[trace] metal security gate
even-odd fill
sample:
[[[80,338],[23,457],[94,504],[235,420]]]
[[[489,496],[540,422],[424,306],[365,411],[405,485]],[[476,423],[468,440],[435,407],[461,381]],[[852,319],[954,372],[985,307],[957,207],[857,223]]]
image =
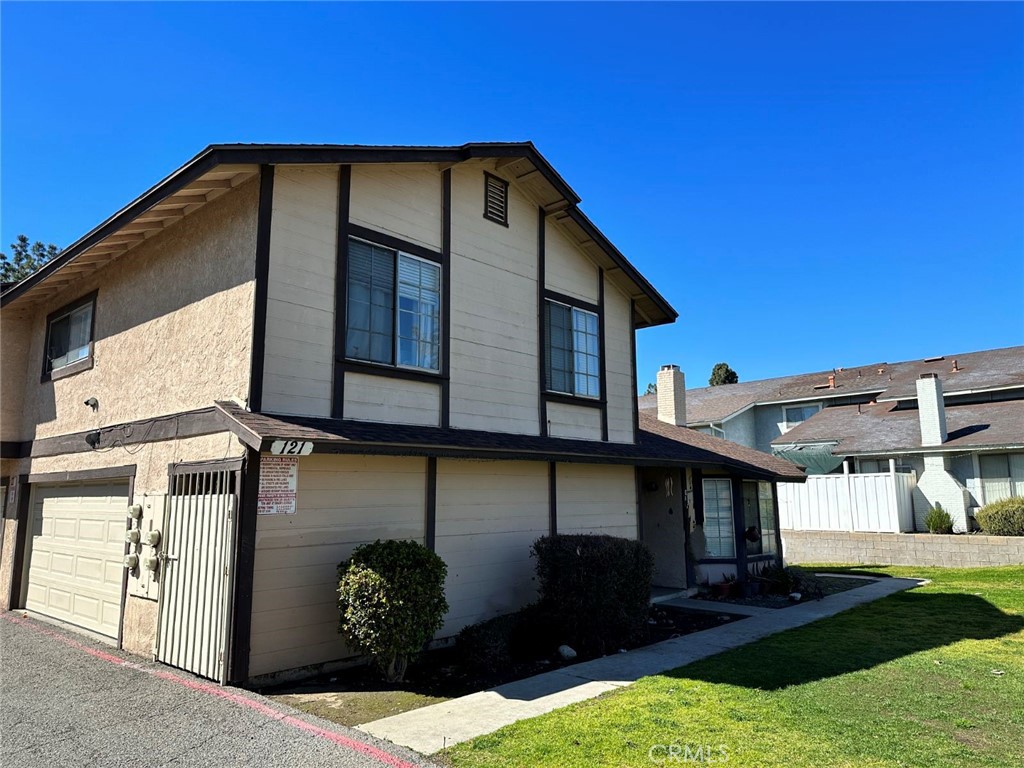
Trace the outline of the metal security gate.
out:
[[[241,460],[216,464],[172,466],[163,530],[164,539],[161,545],[161,585],[156,659],[162,662],[223,683],[227,681],[227,651],[229,647],[235,528]]]

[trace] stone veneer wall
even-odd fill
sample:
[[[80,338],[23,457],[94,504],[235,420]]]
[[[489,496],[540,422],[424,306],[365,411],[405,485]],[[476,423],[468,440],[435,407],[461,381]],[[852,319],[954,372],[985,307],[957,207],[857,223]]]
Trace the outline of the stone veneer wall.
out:
[[[784,558],[788,564],[817,563],[960,567],[974,567],[1024,564],[1024,537],[1004,537],[979,534],[960,535],[861,533],[833,531],[806,531],[782,530]]]

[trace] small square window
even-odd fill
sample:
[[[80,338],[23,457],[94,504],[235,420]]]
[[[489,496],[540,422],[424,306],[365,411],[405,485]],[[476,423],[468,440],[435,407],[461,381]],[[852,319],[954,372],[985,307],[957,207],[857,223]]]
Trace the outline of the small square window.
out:
[[[508,227],[508,193],[509,183],[500,177],[485,172],[485,181],[484,218]]]
[[[43,376],[44,380],[60,375],[67,375],[91,367],[93,353],[95,294],[91,294],[51,314],[48,319],[44,355]]]

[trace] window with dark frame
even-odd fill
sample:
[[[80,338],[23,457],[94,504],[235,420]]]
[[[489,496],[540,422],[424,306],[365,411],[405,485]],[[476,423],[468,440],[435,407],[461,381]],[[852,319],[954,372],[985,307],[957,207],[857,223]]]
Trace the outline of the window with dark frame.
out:
[[[593,312],[547,299],[546,304],[545,383],[549,392],[596,399],[600,397],[601,366],[598,316]]]
[[[95,301],[95,293],[57,311],[48,317],[44,361],[44,376],[48,376],[81,362],[87,361],[92,357]]]
[[[509,183],[500,177],[485,172],[484,218],[508,227],[508,193]]]
[[[346,357],[353,360],[435,372],[440,370],[440,271],[440,265],[406,253],[350,237],[349,246],[347,284]]]

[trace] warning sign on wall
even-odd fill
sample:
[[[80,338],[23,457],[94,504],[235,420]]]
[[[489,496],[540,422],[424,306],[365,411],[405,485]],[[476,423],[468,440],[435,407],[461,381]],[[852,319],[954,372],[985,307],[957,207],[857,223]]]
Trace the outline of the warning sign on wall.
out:
[[[257,515],[275,514],[295,514],[296,508],[298,464],[298,457],[273,456],[262,456],[260,463],[259,488],[258,496]]]

